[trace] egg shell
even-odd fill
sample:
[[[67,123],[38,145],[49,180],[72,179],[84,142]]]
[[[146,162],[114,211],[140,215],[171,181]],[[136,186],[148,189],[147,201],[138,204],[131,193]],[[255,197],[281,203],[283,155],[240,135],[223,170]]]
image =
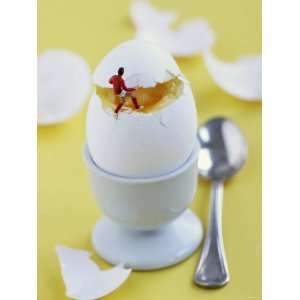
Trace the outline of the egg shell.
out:
[[[77,54],[66,50],[58,49],[50,49],[39,55],[38,60],[38,125],[48,125],[62,122],[71,117],[81,110],[90,93],[92,85],[92,78],[89,66],[83,58]]]
[[[130,114],[125,112],[121,113],[117,119],[114,118],[111,111],[105,111],[98,95],[93,94],[89,105],[87,117],[87,139],[89,150],[94,161],[99,167],[108,172],[116,175],[128,177],[151,177],[166,174],[180,167],[188,158],[192,153],[196,140],[197,118],[193,95],[189,86],[185,84],[183,92],[179,98],[171,104],[161,110],[151,114],[133,113]]]
[[[156,45],[150,42],[138,40],[130,40],[119,45],[106,55],[97,67],[94,73],[93,78],[94,83],[98,86],[112,88],[108,81],[111,76],[117,73],[118,67],[123,67],[125,71],[124,76],[125,82],[129,84],[127,85],[132,87],[130,79],[138,76],[142,79],[140,84],[137,85],[144,87],[152,87],[159,83],[167,81],[171,79],[175,76],[182,76],[181,72],[175,61],[170,54]]]
[[[244,56],[233,62],[225,62],[216,57],[212,51],[206,51],[204,54],[204,59],[208,72],[217,85],[230,94],[240,99],[250,101],[259,101],[262,97],[262,59],[260,55]]]

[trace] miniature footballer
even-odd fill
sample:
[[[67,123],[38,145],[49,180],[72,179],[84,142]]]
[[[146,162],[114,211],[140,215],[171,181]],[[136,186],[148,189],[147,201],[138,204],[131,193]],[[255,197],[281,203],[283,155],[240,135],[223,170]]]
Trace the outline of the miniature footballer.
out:
[[[109,83],[113,86],[113,90],[116,97],[116,103],[118,103],[114,111],[117,116],[118,113],[122,107],[125,103],[126,97],[130,97],[136,109],[140,109],[140,105],[138,103],[137,99],[131,92],[135,91],[137,89],[135,88],[128,88],[125,83],[124,79],[123,78],[124,70],[123,66],[118,69],[118,74],[113,76],[109,79]]]

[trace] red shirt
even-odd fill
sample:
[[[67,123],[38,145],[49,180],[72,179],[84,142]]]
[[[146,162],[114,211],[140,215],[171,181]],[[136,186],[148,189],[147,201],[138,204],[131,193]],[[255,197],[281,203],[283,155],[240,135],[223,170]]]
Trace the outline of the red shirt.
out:
[[[132,88],[128,88],[126,87],[124,79],[119,75],[114,75],[109,79],[109,83],[113,85],[113,89],[115,94],[118,95],[124,90],[128,92],[134,91],[136,89]]]

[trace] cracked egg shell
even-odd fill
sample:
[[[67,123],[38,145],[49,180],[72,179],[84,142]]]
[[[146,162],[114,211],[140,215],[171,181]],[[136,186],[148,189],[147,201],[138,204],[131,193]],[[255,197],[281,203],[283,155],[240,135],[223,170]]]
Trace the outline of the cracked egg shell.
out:
[[[88,147],[91,155],[96,164],[102,169],[113,174],[125,177],[152,177],[166,174],[175,170],[184,164],[193,151],[196,142],[197,116],[193,95],[189,85],[184,82],[181,92],[174,101],[163,107],[150,113],[121,111],[116,120],[112,110],[105,107],[104,102],[96,92],[92,95],[87,112],[87,126],[86,130]],[[111,51],[104,59],[97,68],[95,77],[101,80],[97,82],[104,85],[120,66],[114,58],[123,56],[127,63],[123,65],[126,75],[126,71],[135,72],[144,72],[143,63],[147,72],[153,72],[152,77],[161,80],[169,80],[169,77],[155,77],[162,74],[169,74],[165,71],[170,69],[178,75],[180,71],[172,56],[156,47],[148,46],[151,44],[138,41],[129,41]],[[124,49],[129,51],[126,57]],[[151,69],[154,64],[159,67]]]
[[[130,87],[131,85],[130,79],[140,75],[143,79],[139,86],[146,87],[152,87],[159,83],[168,81],[174,76],[180,76],[181,74],[180,69],[170,54],[153,43],[139,40],[131,40],[121,44],[108,53],[102,60],[97,67],[93,75],[93,80],[95,84],[101,87],[106,87],[110,88],[111,86],[108,81],[111,76],[117,73],[118,67],[124,67],[125,72],[123,77]]]

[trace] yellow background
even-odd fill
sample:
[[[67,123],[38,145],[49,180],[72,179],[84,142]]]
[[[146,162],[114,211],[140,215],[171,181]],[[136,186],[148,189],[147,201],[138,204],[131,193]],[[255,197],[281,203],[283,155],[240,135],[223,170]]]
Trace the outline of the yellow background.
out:
[[[164,299],[183,300],[195,299],[216,300],[261,299],[261,104],[241,101],[225,93],[216,86],[209,76],[200,57],[177,60],[180,67],[191,82],[197,105],[200,123],[215,115],[225,115],[237,122],[245,133],[249,146],[249,159],[246,165],[236,177],[226,184],[224,206],[224,237],[231,277],[231,282],[225,288],[217,290],[206,290],[196,287],[192,282],[192,277],[199,255],[199,250],[185,262],[165,270],[148,272],[134,272],[125,284],[104,299],[156,300]],[[42,300],[65,299],[64,288],[54,247],[59,244],[92,251],[90,236],[93,226],[101,214],[94,201],[81,153],[85,138],[85,122],[86,108],[81,113],[61,125],[39,128],[38,133],[39,194],[38,205],[38,298]],[[83,56],[93,69],[102,57],[112,48],[121,42],[133,38],[134,30],[128,16],[129,0],[38,0],[38,37],[39,53],[49,48],[65,48],[76,52]],[[153,4],[162,9],[174,9],[180,14],[179,22],[198,16],[206,17],[218,36],[213,50],[221,58],[230,60],[244,54],[255,54],[261,52],[261,4],[259,0],[177,0],[152,0]],[[200,181],[198,190],[191,208],[200,216],[206,226],[207,222],[208,204],[210,184]],[[93,252],[93,256],[102,268],[110,267]]]

